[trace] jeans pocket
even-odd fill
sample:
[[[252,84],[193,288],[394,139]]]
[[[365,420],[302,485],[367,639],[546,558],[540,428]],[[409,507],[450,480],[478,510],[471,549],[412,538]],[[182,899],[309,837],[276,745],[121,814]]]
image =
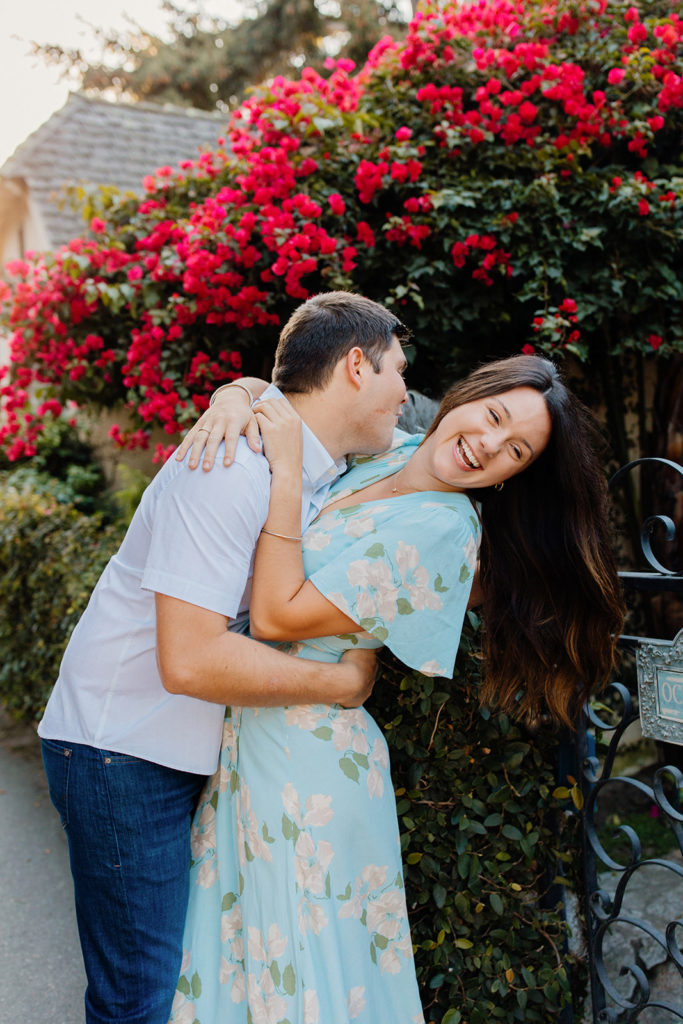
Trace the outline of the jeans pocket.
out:
[[[50,798],[59,815],[62,827],[66,829],[69,823],[68,804],[68,791],[69,777],[72,754],[72,749],[64,744],[54,740],[42,739],[41,743],[43,762],[48,782],[48,787]]]
[[[103,749],[99,751],[105,765],[124,765],[147,764],[142,759],[136,756]]]

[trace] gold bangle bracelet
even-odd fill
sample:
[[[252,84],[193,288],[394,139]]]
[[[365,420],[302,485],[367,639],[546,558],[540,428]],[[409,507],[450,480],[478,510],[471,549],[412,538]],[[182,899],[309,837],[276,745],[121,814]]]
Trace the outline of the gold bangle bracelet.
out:
[[[282,539],[301,542],[304,538],[301,536],[297,536],[285,535],[271,531],[262,528],[261,532]]]
[[[254,398],[252,393],[246,384],[238,381],[230,382],[221,386],[214,391],[210,397],[210,401],[209,403],[210,407],[213,405],[216,398],[221,392],[231,387],[235,387],[239,388],[245,392],[249,398],[250,406],[254,405]]]

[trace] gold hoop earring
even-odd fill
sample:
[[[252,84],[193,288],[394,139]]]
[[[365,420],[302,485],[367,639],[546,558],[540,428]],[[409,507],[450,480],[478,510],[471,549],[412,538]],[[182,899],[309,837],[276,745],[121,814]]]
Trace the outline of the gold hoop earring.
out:
[[[494,489],[497,491],[502,491],[502,490],[504,486],[504,482],[500,482],[494,485]]]

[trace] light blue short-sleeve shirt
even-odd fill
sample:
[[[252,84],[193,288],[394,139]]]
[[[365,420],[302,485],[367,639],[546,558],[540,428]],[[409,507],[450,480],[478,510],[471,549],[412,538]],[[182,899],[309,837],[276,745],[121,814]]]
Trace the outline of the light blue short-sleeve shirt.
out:
[[[185,464],[169,459],[146,490],[120,548],[107,565],[68,644],[57,681],[38,730],[41,737],[84,744],[128,754],[178,769],[208,775],[216,769],[225,706],[166,691],[161,681],[156,660],[155,593],[161,593],[229,617],[230,629],[241,631],[246,627],[255,546],[268,513],[270,474],[265,456],[252,452],[241,437],[233,465],[224,468],[221,450],[211,472],[190,471]],[[314,435],[304,426],[304,489],[302,501],[302,529],[309,524],[321,507],[329,487],[345,467],[343,462],[334,462]],[[277,389],[270,387],[264,397],[278,396]]]

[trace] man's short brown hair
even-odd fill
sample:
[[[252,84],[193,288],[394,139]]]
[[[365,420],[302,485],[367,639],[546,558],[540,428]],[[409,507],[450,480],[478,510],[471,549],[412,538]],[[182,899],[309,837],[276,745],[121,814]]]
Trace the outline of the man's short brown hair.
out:
[[[410,332],[395,315],[374,301],[350,292],[334,291],[315,295],[296,309],[282,330],[276,352],[272,380],[284,393],[305,393],[324,388],[329,382],[335,367],[353,346],[360,347],[374,370],[379,373],[383,354],[391,346],[393,338],[404,341]]]

